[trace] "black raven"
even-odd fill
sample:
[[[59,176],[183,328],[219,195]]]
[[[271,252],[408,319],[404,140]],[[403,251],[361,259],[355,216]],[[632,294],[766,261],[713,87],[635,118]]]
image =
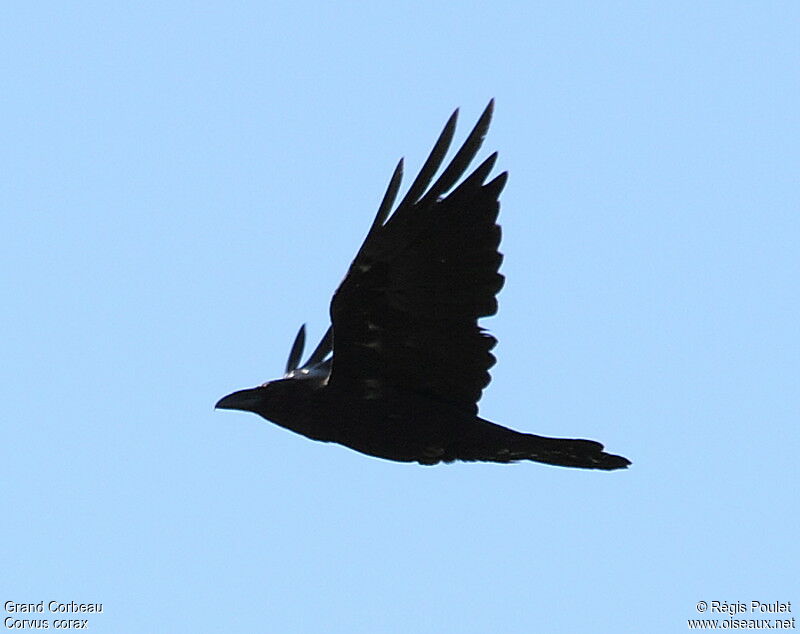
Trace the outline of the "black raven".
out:
[[[603,444],[589,440],[549,438],[511,430],[478,417],[477,403],[490,378],[488,371],[496,361],[491,352],[497,340],[478,326],[478,319],[497,313],[496,295],[505,281],[498,271],[503,257],[499,252],[498,198],[507,180],[506,171],[485,183],[498,155],[494,153],[457,185],[477,153],[487,132],[493,109],[491,100],[465,142],[432,185],[453,137],[458,111],[453,112],[420,172],[396,208],[390,213],[400,186],[404,161],[398,163],[368,234],[330,304],[331,326],[305,364],[301,365],[306,329],[301,327],[289,354],[285,377],[227,395],[216,403],[217,408],[249,411],[310,439],[338,443],[360,452],[385,459],[428,465],[458,460],[509,463],[524,459],[562,466],[611,470],[629,466],[627,458],[603,452]]]

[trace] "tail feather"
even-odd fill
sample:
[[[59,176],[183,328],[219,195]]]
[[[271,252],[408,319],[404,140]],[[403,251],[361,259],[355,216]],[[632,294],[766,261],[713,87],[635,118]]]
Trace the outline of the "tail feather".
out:
[[[592,440],[552,438],[517,432],[489,422],[489,427],[483,427],[480,441],[473,442],[461,447],[457,459],[467,461],[485,461],[507,463],[523,460],[529,460],[559,466],[590,469],[613,470],[628,467],[631,463],[626,457],[605,453],[603,444]]]
[[[607,453],[603,451],[604,447],[601,443],[589,440],[549,438],[528,434],[521,434],[522,438],[510,448],[510,453],[514,456],[513,460],[531,460],[553,465],[591,469],[612,470],[628,467],[632,462],[622,456]]]

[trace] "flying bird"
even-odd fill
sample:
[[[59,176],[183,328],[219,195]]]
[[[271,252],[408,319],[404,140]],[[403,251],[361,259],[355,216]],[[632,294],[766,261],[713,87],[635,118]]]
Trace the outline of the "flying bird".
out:
[[[396,207],[404,163],[398,162],[365,240],[331,301],[329,328],[305,363],[301,364],[305,342],[305,326],[301,327],[291,348],[284,376],[253,388],[237,391],[216,402],[216,408],[250,411],[282,427],[314,440],[337,443],[368,455],[391,460],[429,465],[459,461],[513,462],[527,460],[561,466],[609,470],[628,467],[629,459],[603,452],[603,445],[592,440],[552,438],[515,431],[479,417],[477,405],[496,359],[491,352],[497,340],[478,325],[478,319],[497,313],[496,295],[502,286],[498,198],[507,180],[507,171],[486,181],[498,157],[496,152],[465,176],[486,135],[494,107],[492,99],[458,151],[435,180],[453,138],[459,110],[452,114],[420,171]]]

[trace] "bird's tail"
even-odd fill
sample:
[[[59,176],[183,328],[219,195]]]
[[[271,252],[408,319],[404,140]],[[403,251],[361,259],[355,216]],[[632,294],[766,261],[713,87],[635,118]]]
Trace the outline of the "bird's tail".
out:
[[[511,447],[511,451],[515,456],[515,460],[531,460],[553,465],[591,469],[612,470],[628,467],[631,463],[625,457],[604,452],[604,446],[599,442],[581,439],[564,439],[543,437],[530,434],[519,434],[523,437]]]
[[[632,464],[626,457],[605,453],[603,444],[592,440],[552,438],[517,432],[483,420],[490,428],[483,427],[481,441],[462,448],[460,460],[476,460],[506,463],[524,460],[529,460],[553,465],[578,468],[609,470],[624,468]]]

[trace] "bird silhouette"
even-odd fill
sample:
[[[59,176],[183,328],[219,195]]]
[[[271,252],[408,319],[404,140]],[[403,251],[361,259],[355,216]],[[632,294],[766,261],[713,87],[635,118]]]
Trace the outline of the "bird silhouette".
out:
[[[284,376],[256,387],[237,391],[217,401],[216,408],[251,411],[278,425],[314,440],[338,443],[365,454],[391,460],[429,465],[457,461],[513,462],[527,460],[560,466],[612,470],[629,466],[629,459],[603,452],[603,445],[592,440],[551,438],[515,431],[479,417],[477,403],[489,382],[496,339],[478,325],[478,319],[497,313],[496,295],[502,287],[498,198],[507,180],[506,171],[486,181],[498,157],[495,152],[464,177],[487,133],[493,110],[492,99],[459,150],[436,178],[454,135],[458,111],[453,112],[420,171],[396,207],[403,170],[402,158],[394,171],[381,204],[364,241],[329,306],[331,325],[305,363],[300,364],[305,342],[305,326],[301,327],[291,348]]]

